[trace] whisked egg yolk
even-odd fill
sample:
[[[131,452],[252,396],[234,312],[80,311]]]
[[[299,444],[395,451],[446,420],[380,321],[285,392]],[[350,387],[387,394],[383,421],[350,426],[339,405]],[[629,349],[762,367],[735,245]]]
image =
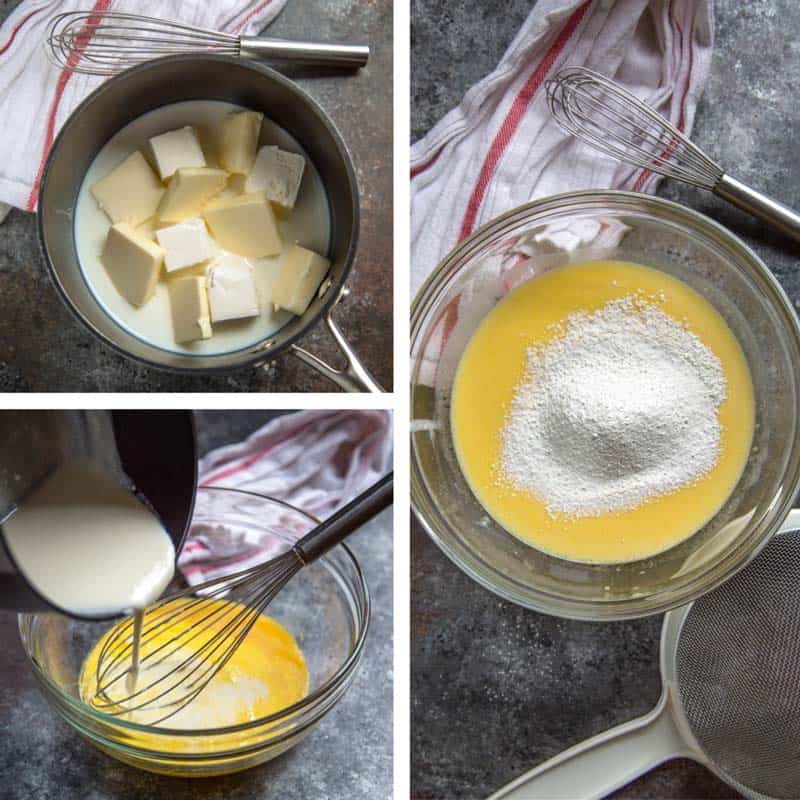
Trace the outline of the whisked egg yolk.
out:
[[[179,600],[161,608],[158,613],[179,612],[170,625],[154,629],[144,637],[141,654],[142,662],[135,685],[142,694],[118,718],[131,722],[183,730],[213,729],[243,724],[278,712],[301,700],[308,693],[309,677],[305,658],[293,635],[277,621],[264,615],[259,616],[241,644],[228,661],[192,701],[162,722],[157,721],[169,710],[159,709],[157,696],[168,684],[167,673],[180,668],[190,651],[186,648],[175,649],[171,641],[183,642],[192,634],[208,639],[218,633],[242,607],[224,600],[204,601],[197,611],[185,608],[191,601]],[[111,712],[120,711],[113,703],[128,696],[131,688],[130,676],[132,628],[130,620],[123,620],[105,633],[92,649],[83,665],[80,678],[80,697],[90,706]],[[98,676],[116,652],[123,655],[100,680],[104,690],[103,696],[98,696]],[[146,613],[143,625],[146,632],[153,619]],[[216,622],[208,623],[209,612],[217,612]],[[151,701],[141,709],[131,708],[143,701]],[[199,646],[196,638],[192,646]]]

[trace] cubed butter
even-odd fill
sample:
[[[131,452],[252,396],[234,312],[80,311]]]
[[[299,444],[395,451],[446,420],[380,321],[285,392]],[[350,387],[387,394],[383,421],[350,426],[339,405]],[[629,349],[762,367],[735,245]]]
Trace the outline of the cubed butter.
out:
[[[147,302],[154,293],[164,255],[163,249],[149,238],[136,231],[132,226],[125,222],[120,222],[110,227],[102,253],[101,259],[117,291],[134,306],[140,306]]]
[[[252,265],[245,259],[232,254],[223,254],[210,265],[208,273],[208,295],[212,323],[257,316],[260,312],[259,298]]]
[[[190,125],[182,128],[152,137],[149,141],[150,150],[154,163],[162,181],[167,181],[178,168],[189,167],[206,167],[206,161],[196,131]]]
[[[295,244],[290,249],[272,290],[272,301],[275,306],[289,311],[297,315],[303,314],[311,302],[330,266],[329,260],[307,249]]]
[[[263,193],[241,195],[214,202],[205,208],[203,215],[215,239],[222,248],[236,254],[251,258],[275,255],[281,251],[282,244],[274,213]]]
[[[275,146],[266,146],[259,149],[252,171],[248,175],[245,187],[246,192],[264,192],[268,200],[286,209],[290,209],[294,207],[305,167],[305,160],[302,155],[282,150]]]
[[[210,338],[212,334],[208,300],[206,288],[206,277],[181,277],[172,279],[168,283],[168,288],[172,313],[175,338],[178,343]]]
[[[156,231],[158,226],[156,217],[153,216],[140,225],[136,226],[136,232],[154,242],[157,242],[156,235]]]
[[[165,267],[168,272],[173,272],[199,263],[212,257],[213,253],[212,243],[203,220],[199,218],[193,218],[177,224],[157,230],[155,235],[165,254]]]
[[[263,113],[252,111],[244,111],[231,113],[225,117],[221,126],[219,147],[220,164],[228,171],[232,173],[245,174],[249,173],[254,163],[263,117]]]
[[[179,222],[199,215],[204,205],[223,189],[229,175],[223,170],[208,168],[178,168],[171,179],[158,208],[159,219],[163,222]]]
[[[164,187],[140,151],[135,151],[104,177],[91,187],[91,191],[100,208],[106,213],[113,223],[124,222],[135,227],[154,215],[165,192]]]

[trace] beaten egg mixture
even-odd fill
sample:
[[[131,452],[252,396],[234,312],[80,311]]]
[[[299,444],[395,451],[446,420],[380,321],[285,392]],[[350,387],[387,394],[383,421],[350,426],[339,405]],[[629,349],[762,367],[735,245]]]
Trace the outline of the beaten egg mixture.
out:
[[[186,730],[216,729],[250,722],[273,714],[296,703],[308,694],[309,674],[304,656],[292,634],[276,620],[263,615],[258,618],[242,643],[225,665],[194,700],[162,723],[154,721],[166,712],[147,708],[130,711],[120,715],[120,719],[143,724],[156,724],[166,728]],[[147,638],[142,650],[142,658],[179,634],[201,626],[200,617],[214,610],[235,612],[234,604],[221,600],[203,602],[203,609],[182,614],[181,621],[164,632]],[[80,696],[89,706],[98,707],[96,699],[98,665],[103,647],[127,620],[123,620],[104,634],[85,659],[80,678]],[[150,666],[144,662],[138,676],[137,689],[147,686],[181,663],[186,656],[186,651],[179,651],[166,662]],[[129,687],[124,676],[107,690],[110,701],[127,697]],[[157,687],[146,690],[141,699],[152,698],[162,690]],[[121,664],[120,672],[126,671],[131,664],[129,655],[127,661]],[[175,740],[175,749],[186,749],[186,742]],[[159,738],[159,748],[170,748]],[[145,615],[144,625],[145,631],[149,622]],[[213,627],[206,633],[210,636],[215,631]],[[178,600],[174,604],[186,603],[190,601]]]
[[[686,284],[658,270],[627,262],[594,262],[553,269],[511,292],[483,320],[462,355],[452,391],[451,424],[456,452],[465,478],[482,506],[505,529],[527,543],[550,554],[577,562],[618,563],[649,557],[680,543],[699,529],[718,511],[736,486],[749,456],[755,420],[755,403],[748,364],[737,339],[712,305]],[[549,513],[541,497],[514,487],[499,473],[503,431],[517,389],[526,380],[529,348],[545,345],[557,335],[561,322],[576,312],[593,313],[612,301],[632,295],[653,298],[660,311],[681,322],[719,359],[726,383],[726,395],[717,412],[720,428],[719,453],[713,468],[694,482],[628,510],[587,516]]]

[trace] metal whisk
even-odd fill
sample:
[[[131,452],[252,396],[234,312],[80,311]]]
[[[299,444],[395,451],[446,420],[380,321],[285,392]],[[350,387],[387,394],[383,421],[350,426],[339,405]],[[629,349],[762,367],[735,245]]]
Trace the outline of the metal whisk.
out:
[[[369,47],[359,45],[294,41],[272,38],[236,35],[146,16],[114,12],[76,11],[57,14],[50,24],[46,41],[48,57],[59,67],[86,74],[108,76],[147,60],[164,56],[185,53],[207,53],[219,55],[250,56],[272,61],[302,62],[344,67],[363,67],[369,58]]]
[[[301,539],[290,549],[270,561],[171,595],[112,629],[103,642],[95,671],[95,691],[90,703],[96,708],[116,717],[134,711],[146,711],[148,724],[163,722],[192,702],[231,658],[259,617],[292,577],[304,567],[319,558],[391,503],[393,494],[393,473],[390,473]],[[136,634],[140,625],[139,645],[135,648]]]
[[[589,69],[578,67],[569,67],[561,70],[546,84],[549,107],[559,125],[566,131],[618,160],[709,190],[795,239],[800,240],[800,215],[782,204],[747,186],[729,175],[702,150],[659,113],[613,81]]]

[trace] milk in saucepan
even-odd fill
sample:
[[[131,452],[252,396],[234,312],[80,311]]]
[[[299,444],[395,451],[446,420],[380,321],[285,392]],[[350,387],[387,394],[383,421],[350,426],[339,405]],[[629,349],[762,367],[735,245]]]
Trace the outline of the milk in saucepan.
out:
[[[75,244],[83,276],[99,303],[111,317],[135,336],[162,349],[183,354],[211,355],[236,351],[250,346],[272,335],[293,317],[289,312],[274,310],[270,301],[271,289],[278,275],[289,246],[296,243],[323,256],[328,256],[331,229],[329,205],[321,178],[305,152],[295,139],[265,116],[262,127],[261,144],[275,144],[282,149],[302,154],[306,159],[305,171],[294,210],[277,217],[284,248],[279,256],[252,259],[261,302],[261,312],[258,317],[214,324],[212,338],[180,344],[175,342],[167,284],[160,280],[152,298],[141,307],[134,307],[120,295],[112,283],[100,259],[101,253],[111,222],[90,193],[91,186],[107,174],[136,149],[146,153],[147,142],[152,136],[189,125],[197,130],[209,166],[216,167],[215,144],[219,127],[226,114],[247,109],[233,104],[217,101],[187,101],[162,107],[134,120],[111,138],[96,156],[82,183],[76,205],[74,229]],[[240,180],[240,176],[233,176],[230,181]],[[226,190],[219,197],[232,193]]]

